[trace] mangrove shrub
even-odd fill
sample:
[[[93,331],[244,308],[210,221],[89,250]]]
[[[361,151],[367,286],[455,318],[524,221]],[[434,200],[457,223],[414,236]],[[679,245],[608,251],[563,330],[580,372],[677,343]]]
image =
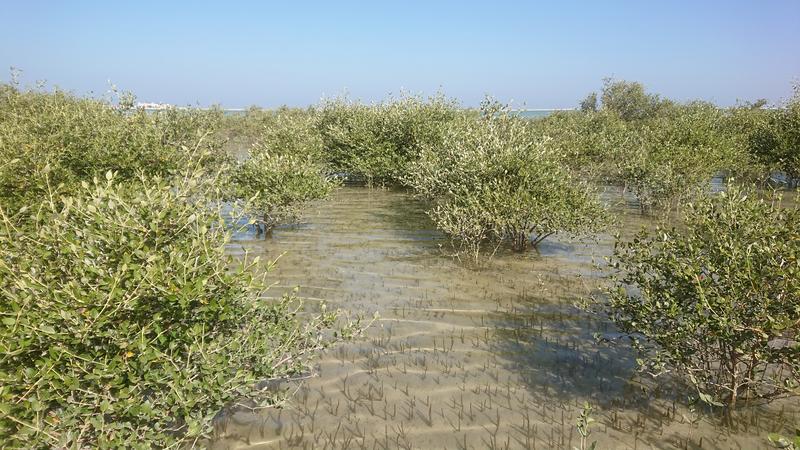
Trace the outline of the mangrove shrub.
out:
[[[749,127],[745,131],[747,135],[747,148],[752,154],[755,160],[765,165],[772,170],[782,172],[786,177],[786,181],[792,185],[796,185],[800,179],[800,86],[796,86],[794,95],[783,107],[771,110],[758,110],[750,111],[749,115],[755,119],[748,123]]]
[[[132,108],[130,98],[117,108],[103,99],[78,98],[66,92],[22,91],[12,85],[0,90],[0,203],[15,210],[26,204],[37,202],[50,189],[66,194],[74,192],[83,181],[102,176],[108,171],[114,171],[119,179],[132,179],[141,174],[166,176],[200,160],[204,165],[213,166],[228,159],[221,151],[221,143],[214,138],[214,128],[221,113],[217,111],[175,110],[152,113]]]
[[[261,142],[251,148],[248,158],[233,167],[229,185],[229,198],[245,202],[248,211],[259,227],[263,227],[266,232],[281,222],[296,219],[303,204],[312,200],[326,197],[338,183],[336,179],[326,175],[323,165],[310,156],[292,153],[286,154],[274,153]]]
[[[666,210],[677,203],[690,200],[698,195],[709,192],[711,178],[726,171],[737,173],[748,164],[749,159],[746,154],[739,152],[724,128],[724,113],[713,105],[701,102],[692,102],[684,105],[675,105],[658,116],[650,118],[628,128],[630,133],[625,150],[617,162],[621,183],[635,195],[642,209],[657,209]]]
[[[19,448],[160,448],[192,444],[212,433],[212,419],[221,409],[246,399],[248,408],[268,407],[275,395],[257,388],[261,381],[304,372],[314,350],[326,345],[337,316],[332,312],[300,316],[299,300],[291,296],[272,301],[259,297],[266,284],[257,272],[257,261],[235,260],[224,254],[231,235],[219,211],[205,207],[219,196],[206,176],[187,174],[173,182],[157,178],[144,178],[120,184],[110,172],[106,177],[84,184],[73,196],[59,197],[48,195],[21,219],[11,210],[0,207],[0,440],[5,446]],[[355,329],[347,323],[338,335],[349,336]]]
[[[439,144],[445,125],[459,115],[455,103],[439,95],[426,100],[411,96],[403,96],[396,99],[390,99],[376,105],[368,105],[343,99],[328,100],[319,107],[319,127],[328,162],[334,170],[351,178],[363,180],[370,184],[395,184],[402,181],[407,171],[407,165],[418,157],[422,147]]]
[[[800,378],[800,213],[797,207],[783,208],[777,195],[765,200],[734,186],[729,191],[690,205],[680,228],[659,228],[652,232],[643,232],[630,242],[618,242],[612,261],[619,271],[606,308],[610,317],[623,332],[630,334],[633,344],[643,353],[639,362],[643,369],[657,375],[672,371],[694,386],[700,399],[712,404],[735,407],[741,399],[750,400],[770,398],[796,392]]]
[[[638,82],[632,82],[621,80],[614,80],[610,78],[605,78],[601,95],[602,109],[616,114],[622,119],[628,121],[642,120],[656,115],[662,107],[666,106],[671,102],[662,100],[658,95],[647,93],[643,85]]]
[[[507,242],[517,249],[538,245],[542,240],[555,233],[579,234],[596,230],[603,224],[604,209],[586,184],[574,178],[559,162],[546,140],[534,140],[528,131],[526,121],[503,113],[486,115],[480,119],[464,118],[447,129],[440,145],[424,147],[419,160],[413,163],[407,181],[416,194],[429,202],[429,214],[438,227],[476,256],[482,244]]]

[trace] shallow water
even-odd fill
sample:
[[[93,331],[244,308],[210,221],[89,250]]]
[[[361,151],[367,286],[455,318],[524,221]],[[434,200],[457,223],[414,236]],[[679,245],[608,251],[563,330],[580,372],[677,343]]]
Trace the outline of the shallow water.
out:
[[[743,412],[736,431],[720,426],[717,417],[692,412],[681,406],[684,399],[653,383],[645,390],[634,376],[634,359],[624,345],[597,344],[594,335],[613,340],[615,331],[603,320],[586,314],[573,304],[595,291],[602,276],[603,257],[611,253],[612,239],[605,234],[593,242],[552,239],[544,242],[539,250],[521,254],[500,252],[482,268],[463,263],[446,255],[447,243],[410,196],[402,192],[342,187],[331,198],[312,207],[301,225],[276,230],[268,240],[251,234],[240,235],[237,244],[258,256],[281,259],[271,277],[277,283],[268,294],[277,296],[299,285],[299,293],[312,304],[324,299],[330,307],[381,314],[367,338],[335,347],[320,356],[318,376],[297,385],[298,391],[288,406],[255,414],[240,412],[230,417],[213,448],[454,448],[581,448],[575,423],[585,401],[595,406],[589,442],[598,441],[598,448],[767,448],[766,434],[776,431],[786,432],[799,422],[796,402],[777,403],[767,410],[753,408]],[[620,217],[619,230],[628,235],[649,222],[624,205],[614,208]]]

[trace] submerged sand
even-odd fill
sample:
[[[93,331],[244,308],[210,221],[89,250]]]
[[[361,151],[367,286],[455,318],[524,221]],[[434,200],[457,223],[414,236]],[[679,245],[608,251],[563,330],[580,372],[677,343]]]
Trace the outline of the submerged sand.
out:
[[[772,432],[788,432],[799,422],[797,401],[783,401],[766,408],[743,409],[735,427],[723,427],[716,415],[691,411],[667,383],[654,383],[636,378],[634,358],[625,345],[598,344],[596,337],[613,340],[617,335],[607,321],[585,314],[574,303],[592,293],[603,279],[602,258],[611,252],[612,240],[606,235],[591,243],[553,239],[542,244],[541,250],[518,254],[501,252],[479,268],[446,255],[447,242],[434,228],[415,201],[403,192],[345,187],[310,211],[302,225],[278,229],[266,240],[243,234],[238,243],[254,254],[273,259],[284,253],[272,278],[276,283],[269,294],[277,296],[300,285],[299,294],[311,302],[325,300],[330,306],[382,316],[365,339],[342,345],[321,355],[317,376],[292,386],[298,391],[286,406],[255,413],[240,412],[228,418],[212,448],[474,449],[581,448],[581,438],[575,424],[585,402],[592,404],[594,423],[587,444],[597,440],[598,448],[770,448],[765,436]],[[623,233],[631,234],[649,221],[625,205],[617,209]]]

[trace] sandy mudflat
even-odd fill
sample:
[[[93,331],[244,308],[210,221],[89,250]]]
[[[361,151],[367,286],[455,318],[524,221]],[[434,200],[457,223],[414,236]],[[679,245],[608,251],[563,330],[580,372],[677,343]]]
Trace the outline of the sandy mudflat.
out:
[[[244,239],[241,243],[251,251],[272,258],[286,251],[273,275],[275,296],[299,284],[301,296],[325,300],[332,306],[368,312],[378,311],[382,318],[363,340],[334,348],[321,356],[318,376],[302,383],[289,405],[257,414],[239,413],[230,418],[213,448],[481,449],[558,448],[580,447],[580,440],[575,423],[585,400],[596,406],[590,441],[597,441],[599,449],[650,448],[769,448],[765,436],[772,431],[787,431],[800,422],[797,401],[780,402],[767,409],[744,410],[736,432],[718,425],[718,419],[690,412],[668,388],[644,391],[633,376],[634,361],[627,348],[595,344],[593,333],[614,337],[609,325],[576,309],[572,302],[594,290],[601,273],[595,265],[612,249],[608,236],[593,244],[554,240],[543,244],[540,254],[500,254],[484,268],[471,268],[442,254],[438,246],[445,242],[406,193],[346,187],[312,209],[301,226],[277,230],[269,240]],[[633,232],[644,222],[633,210],[621,209],[625,232]]]

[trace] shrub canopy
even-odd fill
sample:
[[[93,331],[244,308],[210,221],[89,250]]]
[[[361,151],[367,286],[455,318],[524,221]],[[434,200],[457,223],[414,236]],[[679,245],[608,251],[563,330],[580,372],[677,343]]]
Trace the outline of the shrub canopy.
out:
[[[180,170],[202,154],[202,164],[211,166],[227,160],[214,136],[215,127],[221,111],[176,110],[148,113],[141,109],[117,108],[102,100],[77,98],[70,94],[57,90],[52,93],[35,91],[21,91],[9,85],[0,92],[0,204],[14,208],[37,202],[49,189],[65,193],[73,192],[79,185],[81,180],[90,180],[95,176],[102,177],[108,171],[114,171],[118,179],[131,179],[141,174],[165,176]],[[45,184],[45,171],[49,184]]]
[[[274,403],[274,394],[257,389],[259,381],[304,372],[312,351],[327,344],[337,313],[301,316],[299,300],[290,296],[277,301],[260,299],[264,276],[257,276],[256,260],[235,260],[224,254],[231,234],[220,212],[204,207],[219,194],[204,176],[190,175],[174,180],[145,178],[121,185],[110,172],[107,179],[85,184],[73,197],[48,197],[22,220],[0,207],[0,440],[12,447],[165,447],[210,436],[212,418],[224,407],[246,398],[252,408]],[[347,325],[339,332],[347,336],[354,329]]]
[[[508,242],[518,249],[537,244],[554,233],[578,234],[598,230],[605,218],[603,208],[585,183],[577,180],[563,168],[546,140],[536,141],[531,138],[525,120],[502,113],[498,115],[488,114],[479,119],[466,117],[449,127],[440,146],[425,146],[419,160],[413,164],[406,182],[415,190],[416,194],[430,202],[430,215],[439,228],[443,230],[471,252],[476,253],[483,242]]]
[[[797,391],[800,378],[800,214],[798,207],[782,208],[779,197],[763,199],[733,186],[729,191],[690,205],[681,228],[659,228],[651,233],[643,232],[632,241],[618,244],[612,262],[619,271],[607,307],[608,314],[621,330],[631,335],[635,346],[643,352],[640,363],[647,371],[657,374],[674,370],[696,388],[700,398],[710,403],[734,407],[739,399],[768,398]]]

